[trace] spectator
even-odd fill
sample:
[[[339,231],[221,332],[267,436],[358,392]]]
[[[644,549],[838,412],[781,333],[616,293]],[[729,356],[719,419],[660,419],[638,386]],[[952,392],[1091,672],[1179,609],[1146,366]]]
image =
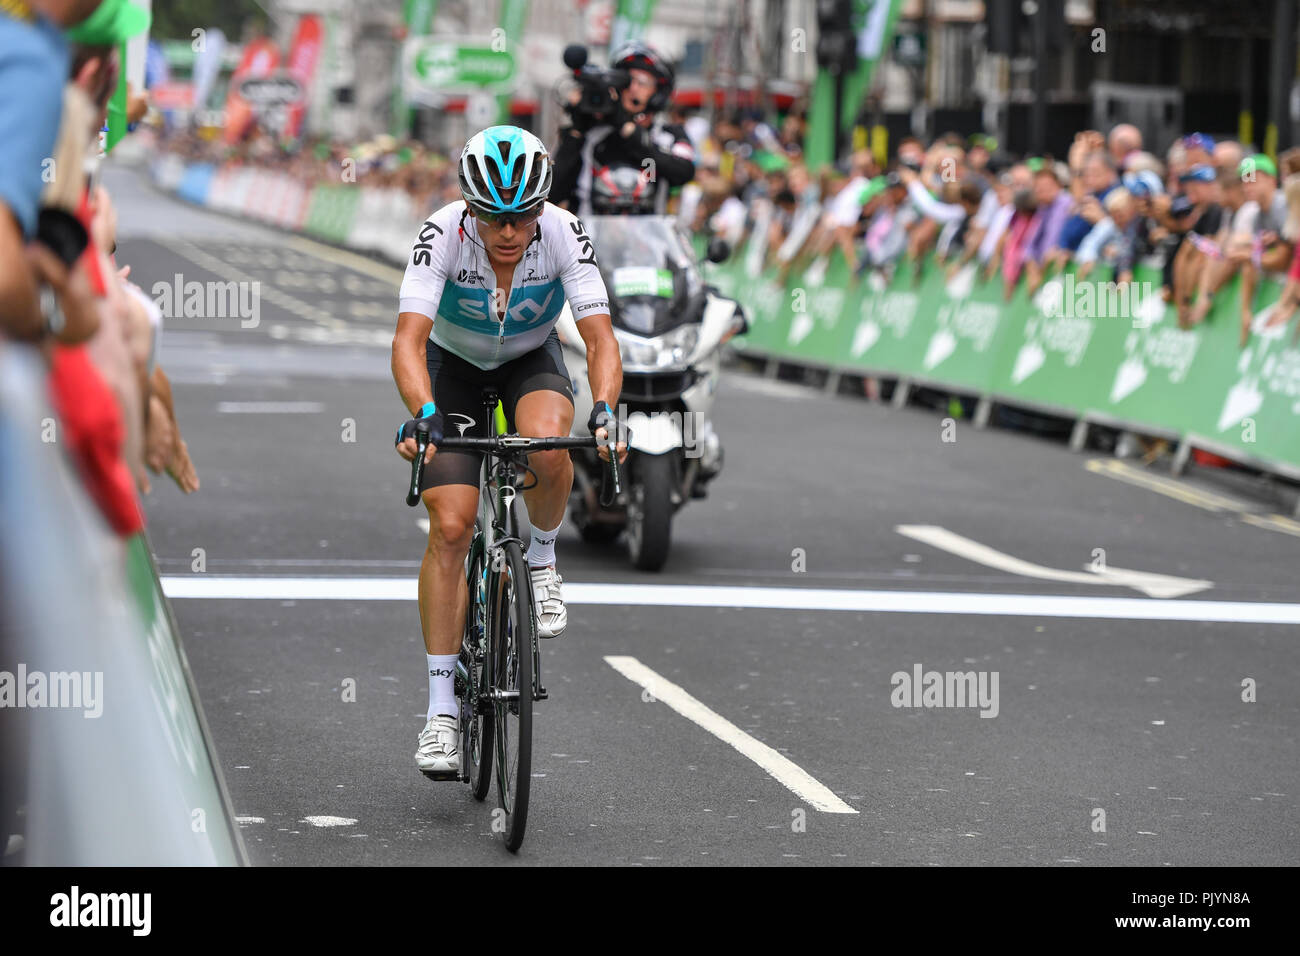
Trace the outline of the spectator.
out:
[[[1286,196],[1277,189],[1277,170],[1272,160],[1265,154],[1256,154],[1243,160],[1238,170],[1246,201],[1233,223],[1235,231],[1229,238],[1224,257],[1206,269],[1200,297],[1189,313],[1189,325],[1195,325],[1204,321],[1212,307],[1215,294],[1234,274],[1241,273],[1240,325],[1239,344],[1243,348],[1248,341],[1253,314],[1253,298],[1260,272],[1282,271],[1290,265],[1292,247],[1280,234],[1287,217]]]
[[[1282,234],[1296,246],[1286,281],[1266,327],[1285,326],[1295,315],[1297,305],[1300,301],[1300,175],[1293,174],[1284,181],[1284,191],[1288,208],[1288,216]],[[1300,323],[1292,337],[1293,346],[1300,339]]]
[[[68,49],[61,31],[88,17],[98,5],[97,0],[73,3],[44,0],[26,5],[0,5],[0,89],[5,91],[0,103],[0,205],[0,332],[23,339],[37,339],[45,333],[45,320],[39,305],[37,272],[43,264],[30,262],[24,248],[36,235],[39,203],[47,170],[46,159],[52,155],[61,118],[63,91],[68,72]],[[41,277],[60,284],[67,278],[61,274]]]
[[[1131,154],[1142,150],[1143,144],[1141,132],[1134,126],[1130,124],[1119,124],[1111,130],[1107,140],[1108,149],[1116,168],[1121,171],[1126,171],[1126,162]]]
[[[1170,210],[1176,220],[1179,242],[1166,261],[1166,283],[1172,290],[1172,299],[1176,305],[1180,327],[1186,328],[1191,295],[1197,284],[1205,259],[1197,240],[1208,242],[1221,231],[1224,220],[1223,198],[1221,184],[1222,174],[1216,173],[1212,165],[1202,164],[1191,168],[1182,178],[1185,191],[1182,204]]]
[[[1064,266],[1074,255],[1083,239],[1105,215],[1102,204],[1105,198],[1118,182],[1114,164],[1109,154],[1101,150],[1094,150],[1080,164],[1078,173],[1071,183],[1078,182],[1081,194],[1075,203],[1073,211],[1062,228],[1056,247],[1048,258],[1054,266]]]
[[[1234,174],[1245,155],[1242,145],[1234,141],[1218,141],[1213,148],[1212,163],[1218,170],[1226,170]]]
[[[1069,193],[1063,189],[1058,170],[1053,163],[1044,163],[1034,174],[1033,188],[1036,210],[1025,239],[1024,261],[1027,278],[1027,291],[1031,295],[1036,291],[1044,276],[1044,269],[1048,255],[1056,248],[1073,202]]]
[[[1085,279],[1100,260],[1113,265],[1119,262],[1128,245],[1134,241],[1139,216],[1136,199],[1125,187],[1118,186],[1109,192],[1102,205],[1105,215],[1081,241],[1076,257],[1078,279]]]

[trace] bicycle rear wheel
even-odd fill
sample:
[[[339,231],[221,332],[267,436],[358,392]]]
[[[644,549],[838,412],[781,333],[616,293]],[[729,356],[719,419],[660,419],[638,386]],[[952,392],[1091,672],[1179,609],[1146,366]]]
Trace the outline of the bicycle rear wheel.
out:
[[[492,707],[483,699],[482,691],[488,689],[487,676],[490,671],[487,656],[488,642],[485,627],[489,612],[481,522],[476,531],[467,560],[468,599],[461,655],[467,674],[461,705],[463,721],[462,750],[466,762],[467,776],[475,800],[485,800],[490,787],[495,739]]]
[[[505,841],[508,850],[517,851],[524,839],[531,779],[534,625],[532,611],[530,578],[518,542],[508,541],[502,547],[502,570],[495,572],[491,616],[491,640],[497,785],[500,804],[505,813]]]

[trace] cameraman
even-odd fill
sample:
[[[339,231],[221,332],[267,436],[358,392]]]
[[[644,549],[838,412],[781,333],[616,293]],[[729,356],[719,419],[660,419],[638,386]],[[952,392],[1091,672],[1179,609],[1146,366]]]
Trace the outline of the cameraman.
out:
[[[593,213],[665,214],[670,189],[690,182],[695,176],[695,151],[683,126],[663,122],[657,114],[668,105],[674,82],[673,68],[654,48],[635,40],[618,49],[610,66],[628,78],[620,93],[617,87],[610,87],[611,98],[618,96],[607,116],[593,115],[580,101],[567,104],[571,125],[561,130],[561,143],[555,155],[552,200],[584,217]]]

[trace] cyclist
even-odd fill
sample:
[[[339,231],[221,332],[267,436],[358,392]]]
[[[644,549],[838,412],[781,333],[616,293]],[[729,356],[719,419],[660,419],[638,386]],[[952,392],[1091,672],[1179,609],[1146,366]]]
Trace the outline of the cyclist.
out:
[[[421,489],[431,528],[419,575],[419,610],[429,673],[429,707],[415,758],[423,771],[450,772],[459,770],[458,705],[453,682],[468,600],[464,564],[476,520],[481,454],[454,449],[434,454],[445,433],[487,437],[492,423],[482,421],[482,388],[492,384],[498,389],[508,429],[530,437],[567,437],[574,418],[572,390],[554,326],[567,299],[587,349],[589,381],[595,401],[587,427],[603,441],[621,386],[622,370],[606,292],[587,231],[578,217],[546,201],[552,182],[552,161],[543,143],[529,132],[510,126],[493,126],[470,137],[457,164],[463,200],[443,206],[422,225],[401,285],[398,322],[393,342],[392,369],[400,396],[412,415],[397,432],[397,453],[410,462],[417,452],[415,425],[427,422],[431,435]],[[574,478],[568,451],[558,450],[529,456],[538,484],[524,492],[532,538],[526,553],[541,637],[559,637],[568,620],[553,550]],[[626,458],[626,446],[619,442],[620,459]]]

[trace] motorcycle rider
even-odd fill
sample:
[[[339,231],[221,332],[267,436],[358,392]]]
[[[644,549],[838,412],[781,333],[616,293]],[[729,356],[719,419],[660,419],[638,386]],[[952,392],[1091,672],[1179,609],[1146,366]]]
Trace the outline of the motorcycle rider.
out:
[[[586,218],[594,213],[665,214],[670,190],[694,179],[696,153],[683,126],[664,122],[659,114],[669,103],[675,79],[673,68],[659,52],[641,41],[631,41],[616,51],[610,61],[612,69],[626,71],[630,80],[619,96],[619,107],[610,121],[598,122],[590,115],[569,104],[570,125],[562,129],[554,161],[553,201]]]

